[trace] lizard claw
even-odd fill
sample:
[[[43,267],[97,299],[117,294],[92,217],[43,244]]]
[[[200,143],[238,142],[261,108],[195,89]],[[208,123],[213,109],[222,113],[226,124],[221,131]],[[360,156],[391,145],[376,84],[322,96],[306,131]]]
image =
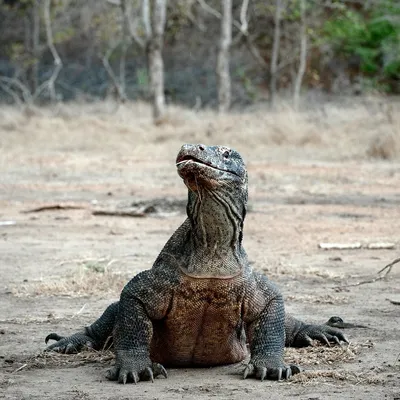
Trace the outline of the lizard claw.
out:
[[[267,368],[263,367],[259,368],[256,374],[256,377],[260,378],[261,381],[265,381],[264,380],[267,375]]]
[[[154,377],[156,377],[160,375],[164,376],[164,378],[168,378],[168,374],[166,370],[163,365],[162,365],[158,363],[153,363],[152,368],[152,369],[154,373]]]
[[[72,335],[67,337],[63,337],[55,333],[50,333],[45,340],[46,344],[50,340],[56,340],[56,342],[48,346],[44,351],[52,351],[69,354],[81,352],[85,348],[94,348],[95,344],[92,338],[83,333],[76,333]]]
[[[339,330],[331,327],[327,325],[306,325],[301,328],[294,341],[292,345],[295,347],[305,347],[313,345],[312,340],[317,340],[322,343],[328,346],[332,344],[340,344],[340,342],[350,343],[349,342],[345,335]]]
[[[139,381],[139,377],[137,373],[136,372],[132,372],[131,374],[134,384],[137,384]]]
[[[116,365],[107,371],[106,376],[107,379],[117,381],[124,384],[128,382],[132,382],[136,384],[140,381],[148,380],[154,382],[154,378],[161,374],[167,379],[167,373],[164,367],[160,364],[151,362],[147,355],[140,355],[131,350],[127,351],[121,350],[116,352]]]
[[[59,341],[65,338],[66,337],[61,336],[56,333],[50,333],[50,334],[46,336],[45,340],[45,344],[47,344],[49,340],[52,340]]]
[[[290,378],[294,374],[301,372],[301,368],[296,365],[292,365],[286,366],[283,363],[273,359],[269,359],[263,360],[258,359],[250,362],[246,367],[243,374],[243,378],[245,379],[249,376],[254,376],[262,381],[266,379],[279,380],[285,379],[286,380]]]
[[[154,382],[154,377],[152,369],[149,367],[147,367],[145,371],[146,374],[151,382]]]
[[[254,375],[254,365],[249,363],[246,367],[243,374],[243,379],[245,379],[249,376]]]
[[[107,370],[106,375],[106,379],[111,380],[117,380],[118,378],[118,370],[115,366]]]

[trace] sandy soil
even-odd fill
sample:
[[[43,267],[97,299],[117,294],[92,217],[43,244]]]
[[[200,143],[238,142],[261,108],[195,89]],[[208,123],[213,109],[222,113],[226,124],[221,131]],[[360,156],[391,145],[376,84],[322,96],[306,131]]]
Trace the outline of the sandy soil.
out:
[[[174,120],[163,127],[151,128],[143,120],[128,120],[129,110],[116,121],[107,122],[99,117],[72,118],[70,114],[51,116],[42,113],[30,115],[7,110],[8,119],[1,122],[0,155],[1,180],[0,185],[0,399],[206,399],[210,398],[387,399],[400,399],[400,306],[389,302],[400,300],[400,264],[395,265],[386,279],[354,287],[342,286],[375,277],[378,271],[400,255],[400,161],[371,161],[366,158],[365,137],[360,129],[359,147],[354,133],[351,152],[340,146],[348,139],[328,141],[312,136],[310,141],[274,143],[275,131],[269,126],[270,141],[253,137],[248,141],[221,128],[233,124],[228,120],[216,122],[211,135],[208,122],[199,122],[198,132],[191,119],[187,125]],[[352,344],[341,348],[313,348],[287,351],[287,361],[297,361],[307,371],[286,382],[241,380],[242,365],[205,369],[169,369],[169,378],[125,386],[104,380],[105,369],[114,362],[108,353],[43,357],[44,337],[52,331],[68,335],[94,320],[110,302],[116,299],[125,282],[138,271],[149,268],[167,239],[184,219],[185,188],[175,171],[174,158],[182,142],[233,143],[247,160],[250,180],[250,205],[245,227],[245,246],[254,268],[263,272],[279,285],[285,297],[287,310],[305,321],[322,323],[335,314],[348,322],[366,326],[345,330]],[[125,209],[135,202],[152,203],[156,212],[141,218],[93,216],[93,209]],[[320,242],[362,243],[363,249],[323,251],[317,247]],[[23,213],[44,204],[74,205],[82,208]],[[388,250],[371,250],[364,247],[375,242],[392,242],[396,248]],[[13,225],[4,225],[4,221],[13,221]],[[355,121],[350,121],[347,133]]]

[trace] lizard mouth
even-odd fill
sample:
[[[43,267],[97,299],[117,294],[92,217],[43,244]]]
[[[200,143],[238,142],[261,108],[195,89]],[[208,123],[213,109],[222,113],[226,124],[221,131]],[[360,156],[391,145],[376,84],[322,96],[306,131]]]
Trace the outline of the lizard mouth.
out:
[[[220,168],[217,167],[206,161],[202,160],[190,155],[186,155],[179,157],[176,161],[176,165],[178,168],[183,167],[186,163],[191,162],[204,165],[205,166],[213,169],[218,170],[236,175],[239,176],[235,172]]]

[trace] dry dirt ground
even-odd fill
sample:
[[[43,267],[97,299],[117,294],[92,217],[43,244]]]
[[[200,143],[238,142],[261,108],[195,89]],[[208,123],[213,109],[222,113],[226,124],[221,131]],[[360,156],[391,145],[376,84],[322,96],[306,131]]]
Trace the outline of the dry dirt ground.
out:
[[[171,108],[170,116],[162,126],[151,127],[148,107],[139,103],[118,108],[108,104],[63,106],[44,110],[3,108],[0,113],[0,399],[247,399],[271,398],[322,399],[400,399],[400,304],[400,264],[395,265],[385,279],[357,286],[344,286],[380,276],[376,272],[400,255],[400,158],[399,154],[400,114],[398,103],[388,104],[371,101],[350,107],[330,106],[318,111],[300,114],[284,108],[273,114],[256,110],[219,117],[210,112],[197,113]],[[331,316],[338,315],[348,322],[365,326],[345,330],[352,343],[348,346],[326,348],[288,349],[286,361],[299,363],[306,371],[287,382],[241,380],[242,365],[197,369],[170,369],[168,379],[122,385],[104,379],[105,370],[114,362],[110,351],[77,355],[43,355],[45,336],[51,332],[69,334],[94,320],[110,302],[116,300],[125,282],[139,271],[149,268],[167,239],[184,219],[185,188],[175,171],[174,158],[183,142],[229,145],[238,149],[247,161],[250,181],[250,205],[245,227],[245,247],[254,268],[265,273],[279,285],[285,297],[287,310],[306,321],[323,323]],[[132,203],[136,203],[134,210],[146,211],[144,218],[93,215],[93,210],[132,210]],[[320,242],[361,243],[363,248],[351,250],[322,250],[317,247]],[[376,242],[393,242],[395,249],[373,250],[365,247]],[[44,205],[74,206],[79,208],[25,212]],[[371,156],[389,158],[385,160],[370,159]]]

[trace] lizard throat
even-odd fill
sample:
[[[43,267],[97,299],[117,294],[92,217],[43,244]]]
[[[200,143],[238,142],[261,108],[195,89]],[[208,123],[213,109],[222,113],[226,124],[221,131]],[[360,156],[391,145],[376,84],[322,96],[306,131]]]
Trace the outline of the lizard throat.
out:
[[[238,203],[237,198],[228,197],[214,191],[206,192],[202,192],[202,197],[189,193],[188,212],[188,216],[192,227],[190,237],[187,243],[187,256],[183,272],[188,275],[193,277],[229,279],[241,273],[243,262],[241,242],[243,222],[243,216]]]

